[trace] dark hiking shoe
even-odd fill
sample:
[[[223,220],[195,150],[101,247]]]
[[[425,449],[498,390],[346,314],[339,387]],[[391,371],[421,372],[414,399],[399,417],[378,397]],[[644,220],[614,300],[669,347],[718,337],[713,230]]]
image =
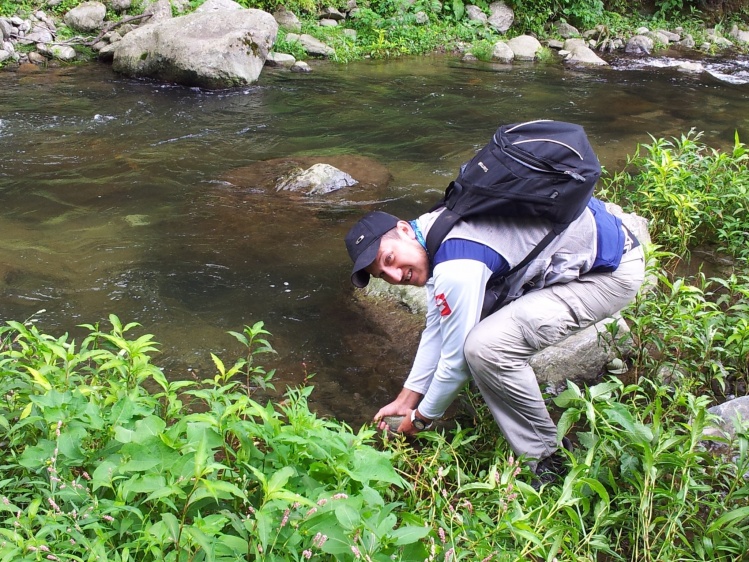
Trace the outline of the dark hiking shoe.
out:
[[[543,486],[564,477],[568,473],[568,468],[566,464],[567,457],[561,450],[557,450],[549,456],[538,461],[535,471],[535,476],[531,482],[531,486],[538,491]],[[563,437],[562,442],[562,447],[566,450],[571,452],[573,450],[571,441],[567,437]]]

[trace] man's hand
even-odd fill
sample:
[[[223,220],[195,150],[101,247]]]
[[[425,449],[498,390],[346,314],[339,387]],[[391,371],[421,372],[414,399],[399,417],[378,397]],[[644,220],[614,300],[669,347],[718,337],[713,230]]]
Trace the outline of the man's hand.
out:
[[[403,389],[397,398],[392,402],[380,409],[374,417],[374,421],[378,423],[378,429],[382,430],[387,429],[388,425],[382,420],[386,416],[405,416],[397,431],[412,435],[417,432],[413,427],[410,420],[411,411],[417,406],[422,395],[413,391],[407,389]]]

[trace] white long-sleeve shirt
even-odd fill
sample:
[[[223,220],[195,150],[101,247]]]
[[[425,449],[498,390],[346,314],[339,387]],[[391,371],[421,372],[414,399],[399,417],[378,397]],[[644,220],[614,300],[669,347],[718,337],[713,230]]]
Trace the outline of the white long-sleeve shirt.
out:
[[[484,263],[469,259],[457,259],[438,264],[426,286],[428,307],[426,323],[412,369],[404,386],[425,396],[419,405],[419,413],[429,419],[438,419],[457,396],[470,375],[463,353],[463,347],[469,332],[479,322],[485,287],[492,272]]]

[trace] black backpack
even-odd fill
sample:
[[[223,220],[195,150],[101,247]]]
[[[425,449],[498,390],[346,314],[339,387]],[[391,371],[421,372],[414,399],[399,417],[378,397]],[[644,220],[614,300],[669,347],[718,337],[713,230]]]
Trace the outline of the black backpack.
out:
[[[600,164],[581,125],[549,120],[538,120],[527,122],[500,126],[489,143],[480,150],[474,158],[462,166],[457,178],[449,184],[442,199],[433,209],[446,208],[428,231],[426,244],[430,262],[447,234],[458,221],[475,216],[486,215],[542,217],[552,222],[552,229],[525,258],[508,272],[490,279],[486,289],[494,291],[494,303],[485,297],[484,314],[493,310],[494,304],[503,300],[497,289],[505,279],[528,264],[557,236],[572,222],[580,216],[588,204],[601,171]]]

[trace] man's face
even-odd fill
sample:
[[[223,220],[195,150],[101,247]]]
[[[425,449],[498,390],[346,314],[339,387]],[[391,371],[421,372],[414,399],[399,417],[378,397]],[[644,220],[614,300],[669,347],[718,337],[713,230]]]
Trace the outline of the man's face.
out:
[[[411,227],[406,221],[400,221],[396,227],[398,238],[382,237],[377,257],[371,265],[366,268],[367,272],[374,277],[379,277],[391,284],[424,286],[429,278],[429,266],[426,252],[417,240]]]

